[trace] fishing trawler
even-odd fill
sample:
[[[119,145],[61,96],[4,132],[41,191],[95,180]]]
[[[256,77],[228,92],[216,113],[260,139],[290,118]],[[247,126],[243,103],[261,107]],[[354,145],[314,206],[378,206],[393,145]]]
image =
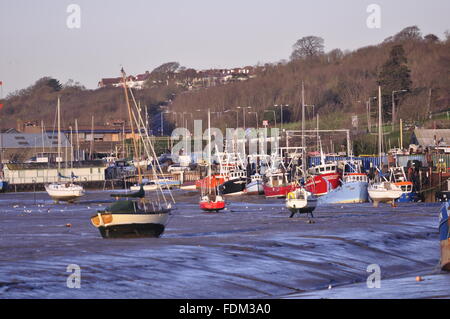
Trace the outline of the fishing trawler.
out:
[[[160,185],[158,185],[158,195],[156,199],[149,199],[145,197],[145,192],[142,186],[137,192],[129,194],[110,194],[118,200],[103,211],[98,211],[97,214],[91,217],[91,222],[93,226],[97,228],[103,238],[155,237],[159,237],[164,231],[172,209],[172,205],[175,201],[170,191],[171,203],[166,197]],[[126,75],[122,68],[122,72],[123,85],[128,112],[134,146],[134,160],[138,159],[137,149],[137,139],[135,131],[139,132],[139,138],[142,143],[143,148],[148,158],[152,157],[157,158],[154,148],[149,137],[148,131],[135,100],[132,90],[128,88],[126,81]],[[153,164],[152,166],[152,172],[155,177],[158,173],[162,174],[162,170],[157,159],[156,161],[158,172]],[[139,183],[142,184],[142,175],[138,166],[138,175]],[[134,109],[131,108],[128,90],[134,103]]]
[[[230,179],[219,186],[219,190],[222,195],[235,196],[244,194],[245,189],[247,184],[247,172],[242,169],[237,169],[237,170],[230,171],[228,177]]]
[[[293,191],[288,193],[286,199],[286,206],[291,213],[290,217],[292,218],[296,213],[303,214],[310,214],[311,217],[314,217],[312,212],[313,212],[317,205],[317,197],[303,188],[297,188]]]
[[[343,177],[341,186],[338,187],[319,197],[318,202],[320,204],[335,204],[358,203],[368,202],[368,178],[367,174],[361,172],[361,165],[353,161],[343,162]]]
[[[450,229],[449,225],[450,223],[448,214],[450,207],[450,202],[447,202],[441,206],[439,219],[440,219],[439,225],[440,241],[441,256],[440,263],[441,269],[446,271],[450,271]]]
[[[246,186],[244,192],[248,195],[260,195],[264,194],[263,176],[257,173],[250,176],[250,180]]]
[[[280,170],[275,172],[269,172],[265,175],[264,180],[263,188],[265,197],[268,198],[281,198],[286,197],[288,193],[296,190],[299,186],[294,183],[291,183],[290,178],[290,174],[284,171]]]
[[[410,181],[408,181],[403,167],[390,167],[390,181],[394,182],[395,185],[399,186],[402,190],[402,195],[396,201],[401,203],[412,202],[416,202],[418,199],[418,195],[413,189],[413,183]]]
[[[201,196],[199,204],[200,208],[204,211],[209,212],[217,212],[225,208],[225,201],[221,195],[219,194],[218,187],[213,188],[209,187],[201,188]],[[208,146],[208,177],[210,181],[211,179],[211,136],[209,133],[208,137],[209,141]],[[210,112],[208,109],[208,132],[210,132]]]
[[[85,194],[84,188],[80,185],[73,183],[74,181],[62,182],[62,178],[69,178],[65,177],[61,174],[61,139],[60,116],[60,98],[58,97],[57,107],[58,129],[58,156],[57,161],[58,165],[57,172],[57,182],[46,185],[45,184],[45,188],[50,197],[57,203],[60,201],[72,202],[79,198]]]

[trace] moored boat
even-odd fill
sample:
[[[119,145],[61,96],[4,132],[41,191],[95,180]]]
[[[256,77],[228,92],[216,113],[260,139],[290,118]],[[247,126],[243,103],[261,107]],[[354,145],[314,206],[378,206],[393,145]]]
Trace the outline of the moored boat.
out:
[[[342,185],[337,188],[332,190],[326,194],[318,198],[318,204],[335,204],[358,203],[363,203],[368,201],[368,178],[366,174],[362,173],[351,173],[344,176],[343,180]]]
[[[446,271],[450,271],[450,229],[449,225],[450,223],[448,214],[450,206],[449,202],[447,202],[441,206],[439,217],[440,220],[439,224],[440,242],[441,256],[440,263],[441,269]]]
[[[91,217],[91,221],[94,226],[99,229],[100,233],[103,238],[121,238],[144,237],[159,237],[164,231],[168,220],[171,207],[170,204],[165,207],[144,200],[145,192],[142,187],[137,193],[129,194],[111,194],[112,197],[129,197],[125,200],[119,200],[103,211],[98,211],[97,214]],[[130,198],[137,198],[137,200],[129,199]]]
[[[317,205],[317,197],[303,188],[298,188],[293,191],[288,193],[286,197],[286,206],[291,213],[290,217],[292,218],[296,213],[303,214],[310,214],[313,218],[313,212]]]
[[[336,188],[340,186],[340,175],[337,169],[337,163],[334,162],[330,163],[323,163],[317,166],[313,167],[308,170],[309,175],[306,180],[305,187],[308,191],[318,196],[323,195]]]
[[[402,189],[394,183],[386,181],[381,181],[383,182],[378,182],[369,184],[368,188],[368,192],[369,196],[373,202],[373,207],[378,207],[380,202],[385,203],[389,203],[394,206],[394,201],[399,198],[403,193]]]
[[[245,193],[248,195],[262,195],[264,194],[263,177],[259,174],[255,174],[250,176],[250,182],[246,185],[245,189]]]
[[[141,185],[138,192],[123,194],[110,194],[119,200],[103,211],[99,211],[91,219],[93,226],[97,228],[103,238],[155,237],[159,237],[164,232],[173,205],[167,200],[165,195],[159,186],[160,194],[154,199],[146,199],[144,187]],[[142,146],[148,158],[152,157],[157,158],[149,136],[147,128],[141,116],[140,109],[137,105],[133,96],[134,106],[134,111],[130,105],[130,100],[128,96],[128,88],[126,82],[126,75],[122,68],[122,73],[123,85],[131,129],[132,139],[134,146],[134,162],[139,158],[137,143],[138,139],[142,142]],[[153,177],[163,173],[157,159],[155,159],[160,172],[157,172],[154,165],[152,165]],[[141,171],[138,167],[138,180],[142,185],[142,178]],[[172,202],[176,203],[173,197],[169,189],[169,192]],[[139,134],[137,137],[135,133],[134,124]],[[130,94],[133,94],[130,88]]]
[[[85,194],[84,188],[80,185],[75,184],[72,182],[62,182],[61,179],[64,178],[68,178],[61,175],[61,146],[60,109],[60,99],[58,96],[57,109],[58,131],[57,141],[58,147],[58,156],[57,160],[58,166],[57,173],[58,171],[58,181],[47,185],[45,185],[45,189],[50,197],[57,203],[61,201],[73,202],[80,197],[84,196]]]
[[[282,198],[287,196],[287,194],[299,188],[299,186],[289,181],[289,177],[288,173],[282,172],[278,172],[276,173],[272,173],[266,174],[265,179],[263,186],[264,193],[265,197],[270,198]]]

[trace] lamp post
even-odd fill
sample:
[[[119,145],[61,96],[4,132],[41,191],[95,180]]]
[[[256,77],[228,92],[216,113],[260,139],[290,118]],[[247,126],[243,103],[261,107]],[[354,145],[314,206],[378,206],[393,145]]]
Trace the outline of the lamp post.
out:
[[[281,104],[279,105],[275,104],[274,107],[276,107],[280,106],[281,116],[280,115],[281,123],[280,128],[282,132],[283,130],[283,106],[285,107],[289,107],[289,105],[287,104],[283,104],[285,105]]]
[[[255,114],[256,115],[256,119],[257,129],[259,129],[259,125],[258,114],[257,112],[248,112],[248,114]]]
[[[395,107],[396,109],[395,102],[395,95],[396,93],[400,93],[407,92],[407,90],[403,89],[405,90],[396,90],[392,91],[392,127],[393,129],[395,124],[396,118],[396,112]]]
[[[243,113],[243,125],[244,131],[246,126],[245,119],[246,109],[248,109],[252,108],[251,106],[243,107],[237,106],[239,107],[235,107],[238,109],[242,109]]]
[[[232,112],[236,112],[236,129],[237,129],[239,125],[238,124],[238,120],[239,120],[238,118],[239,112],[235,110],[229,109],[227,110],[225,110],[224,113]]]

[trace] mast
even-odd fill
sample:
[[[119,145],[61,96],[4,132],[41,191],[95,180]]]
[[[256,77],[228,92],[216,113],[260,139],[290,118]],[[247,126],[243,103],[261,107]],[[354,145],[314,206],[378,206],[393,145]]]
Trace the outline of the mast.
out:
[[[79,136],[78,123],[76,118],[75,121],[75,128],[76,132],[77,146],[77,154],[76,158],[78,162],[80,159],[80,149]]]
[[[136,163],[137,158],[136,153],[138,149],[137,146],[135,135],[134,127],[133,123],[132,112],[129,100],[127,87],[126,80],[126,76],[125,72],[122,67],[121,71],[123,80],[123,84],[126,102],[128,110],[129,120],[130,118],[131,133],[133,141],[134,148],[133,161]],[[139,184],[142,184],[142,177],[139,162],[137,166],[138,172],[138,178]]]
[[[61,141],[60,122],[60,98],[58,95],[57,108],[57,116],[58,134],[57,136],[58,140],[58,160],[57,158],[58,166],[58,183],[60,180],[60,176],[61,158]]]
[[[210,109],[208,109],[208,179],[209,183],[211,183],[211,137],[210,118]],[[208,187],[208,191],[210,195],[211,193],[211,187]],[[208,185],[210,186],[212,185]]]
[[[378,96],[379,106],[379,116],[378,131],[379,136],[378,141],[378,147],[380,162],[380,170],[382,170],[382,127],[382,111],[381,113],[382,107],[381,88],[381,86],[378,86],[378,92],[379,98]]]
[[[303,153],[302,160],[302,169],[304,173],[306,170],[306,165],[305,167],[306,162],[306,158],[305,139],[304,133],[305,127],[305,104],[304,87],[304,83],[302,80],[302,132],[301,136],[302,144],[302,155]]]
[[[93,158],[93,154],[94,138],[94,115],[92,115],[91,120],[91,135],[90,148],[90,152],[89,157],[90,155],[90,160],[94,159]]]

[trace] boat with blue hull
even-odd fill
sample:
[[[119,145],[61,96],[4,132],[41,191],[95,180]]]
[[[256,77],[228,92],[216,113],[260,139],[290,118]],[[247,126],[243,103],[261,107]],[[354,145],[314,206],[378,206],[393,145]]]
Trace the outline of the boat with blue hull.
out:
[[[361,172],[361,165],[354,161],[344,162],[343,173],[343,178],[341,186],[329,191],[328,193],[318,198],[318,205],[331,204],[363,203],[368,202],[369,198],[368,189],[368,178],[367,174]]]
[[[0,180],[0,192],[2,192],[6,191],[8,184],[6,181]]]
[[[441,208],[439,218],[440,219],[439,226],[440,239],[441,257],[440,263],[441,269],[446,271],[450,271],[450,242],[449,221],[448,214],[449,210],[450,202],[446,202]]]
[[[414,186],[413,182],[412,182],[407,179],[404,167],[391,167],[390,170],[390,181],[393,182],[402,189],[402,194],[399,198],[395,200],[395,202],[402,203],[415,202],[419,202],[420,198],[416,191],[414,190]]]

